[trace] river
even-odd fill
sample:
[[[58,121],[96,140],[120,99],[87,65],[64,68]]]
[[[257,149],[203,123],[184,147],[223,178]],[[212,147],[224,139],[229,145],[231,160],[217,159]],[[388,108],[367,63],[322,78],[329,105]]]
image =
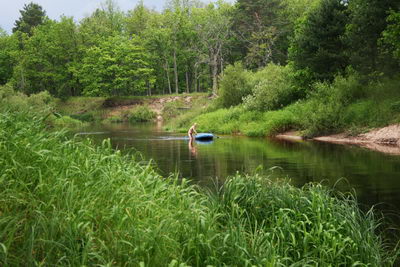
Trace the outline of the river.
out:
[[[374,205],[386,213],[393,214],[392,211],[400,215],[400,156],[392,156],[354,146],[324,143],[309,141],[293,142],[263,138],[250,138],[239,136],[221,136],[214,141],[209,143],[195,142],[192,147],[182,134],[165,132],[160,125],[150,124],[140,124],[135,126],[128,124],[105,124],[101,125],[92,125],[75,132],[80,136],[87,136],[98,142],[110,137],[112,146],[126,153],[134,153],[138,151],[142,154],[145,161],[152,159],[160,174],[167,176],[173,173],[178,173],[180,177],[184,177],[202,186],[215,187],[216,181],[221,182],[227,177],[240,173],[261,173],[273,179],[290,179],[291,183],[297,186],[301,186],[309,182],[321,182],[327,186],[334,187],[341,191],[355,193],[358,201],[365,210]],[[393,218],[399,223],[399,218]]]

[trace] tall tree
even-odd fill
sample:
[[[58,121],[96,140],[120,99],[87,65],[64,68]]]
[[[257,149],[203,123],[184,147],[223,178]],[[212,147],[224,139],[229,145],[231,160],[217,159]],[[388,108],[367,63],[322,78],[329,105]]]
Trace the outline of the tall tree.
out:
[[[284,44],[288,31],[287,27],[288,21],[286,17],[280,16],[285,6],[285,2],[278,0],[238,0],[236,4],[236,10],[233,16],[233,29],[237,38],[237,45],[240,47],[242,58],[246,58],[247,65],[253,68],[261,67],[271,62],[275,62],[284,63],[286,59],[287,45]]]
[[[79,31],[82,42],[84,46],[88,47],[99,44],[101,42],[111,36],[123,34],[124,28],[124,14],[120,9],[115,1],[111,0],[107,0],[101,4],[101,8],[96,9],[90,16],[86,17],[80,22]]]
[[[77,28],[72,18],[62,17],[60,22],[56,22],[50,20],[35,29],[33,36],[26,41],[14,74],[14,81],[17,88],[22,91],[29,94],[45,90],[49,91],[53,96],[64,97],[79,94],[80,86],[78,82],[74,77],[74,70],[79,59]]]
[[[146,42],[146,46],[151,55],[151,59],[152,67],[155,71],[157,80],[155,86],[159,88],[159,93],[165,93],[166,89],[169,94],[173,93],[172,92],[172,86],[171,67],[172,57],[171,59],[172,52],[171,29],[166,26],[165,17],[161,14],[152,13],[153,15],[149,21],[149,23],[143,33],[143,37]]]
[[[209,64],[211,70],[212,88],[214,94],[217,94],[219,69],[220,70],[224,68],[220,66],[221,61],[223,61],[223,50],[225,48],[231,33],[231,16],[230,18],[229,13],[231,6],[228,4],[221,1],[216,4],[209,4],[206,8],[196,9],[197,15],[196,14],[197,21],[196,30],[199,36],[199,40],[203,43],[208,55],[207,63]]]
[[[150,67],[148,53],[143,46],[143,41],[136,37],[129,39],[122,36],[112,36],[102,41],[99,45],[88,48],[82,66],[79,70],[78,75],[84,86],[83,94],[89,96],[104,96],[140,94],[148,90],[154,81],[153,71]]]
[[[10,36],[0,27],[0,85],[6,84],[12,76],[14,67],[17,61],[18,51],[18,41],[15,35]]]
[[[46,13],[41,6],[35,3],[32,2],[28,4],[25,4],[22,10],[20,10],[20,14],[21,14],[20,18],[15,21],[15,25],[13,29],[11,30],[14,32],[19,31],[28,34],[30,37],[32,34],[32,30],[39,25],[43,24],[45,21],[47,17],[46,18]]]
[[[400,61],[400,11],[396,12],[392,10],[387,20],[388,21],[388,25],[384,32],[383,33],[383,44],[388,47],[387,49],[392,53],[395,58]]]
[[[380,56],[378,42],[387,25],[387,17],[390,9],[398,9],[400,4],[399,0],[349,0],[350,22],[347,26],[346,35],[349,49],[350,63],[355,69],[366,74],[371,73],[385,65],[389,59],[379,60]]]
[[[149,26],[150,21],[154,12],[146,7],[143,2],[143,0],[140,0],[133,10],[129,11],[127,16],[126,19],[126,28],[129,35],[134,34],[140,36],[144,33]]]
[[[308,69],[314,74],[315,78],[321,80],[332,79],[335,74],[345,69],[348,63],[347,57],[345,54],[345,45],[342,40],[345,30],[345,26],[348,19],[347,6],[342,0],[324,0],[308,16],[299,26],[297,30],[290,49],[290,60],[292,60],[296,69]]]

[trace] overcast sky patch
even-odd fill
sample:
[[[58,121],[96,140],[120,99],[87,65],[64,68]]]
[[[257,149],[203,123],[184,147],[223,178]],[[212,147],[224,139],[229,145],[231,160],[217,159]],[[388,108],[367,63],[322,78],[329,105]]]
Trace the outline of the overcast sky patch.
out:
[[[41,5],[51,19],[59,19],[61,15],[73,16],[77,22],[84,17],[91,14],[96,8],[100,7],[103,0],[46,0],[0,0],[0,27],[10,33],[14,26],[14,22],[20,17],[20,11],[24,5],[33,2]],[[118,4],[122,11],[132,10],[140,0],[115,0]],[[165,0],[144,0],[145,5],[150,8],[154,8],[161,11],[165,6]]]

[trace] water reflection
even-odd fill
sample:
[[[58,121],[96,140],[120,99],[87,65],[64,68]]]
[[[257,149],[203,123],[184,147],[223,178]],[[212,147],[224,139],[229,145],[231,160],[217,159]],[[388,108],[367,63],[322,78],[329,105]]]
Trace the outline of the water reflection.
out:
[[[193,138],[191,138],[188,142],[189,146],[189,150],[190,152],[193,157],[197,157],[197,148],[194,143],[195,143]]]

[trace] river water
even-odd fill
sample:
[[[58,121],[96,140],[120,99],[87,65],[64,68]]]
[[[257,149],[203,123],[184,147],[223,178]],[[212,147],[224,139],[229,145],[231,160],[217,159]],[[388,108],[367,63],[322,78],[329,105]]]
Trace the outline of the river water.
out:
[[[223,136],[210,143],[195,142],[191,147],[183,134],[172,133],[163,131],[161,125],[147,124],[132,125],[128,124],[108,124],[106,125],[94,125],[81,129],[76,133],[80,136],[86,136],[99,142],[106,138],[110,138],[112,146],[128,153],[140,152],[145,160],[152,159],[160,174],[167,176],[171,173],[179,173],[180,177],[188,178],[195,183],[205,186],[214,187],[216,177],[221,183],[226,177],[240,173],[261,173],[268,176],[272,179],[290,179],[291,183],[297,186],[301,186],[309,182],[321,182],[328,186],[336,188],[341,191],[355,193],[360,205],[367,209],[373,205],[386,212],[400,214],[400,156],[392,156],[354,146],[330,144],[310,141],[294,142],[262,138],[250,138],[238,136]],[[399,223],[399,218],[393,218]]]

